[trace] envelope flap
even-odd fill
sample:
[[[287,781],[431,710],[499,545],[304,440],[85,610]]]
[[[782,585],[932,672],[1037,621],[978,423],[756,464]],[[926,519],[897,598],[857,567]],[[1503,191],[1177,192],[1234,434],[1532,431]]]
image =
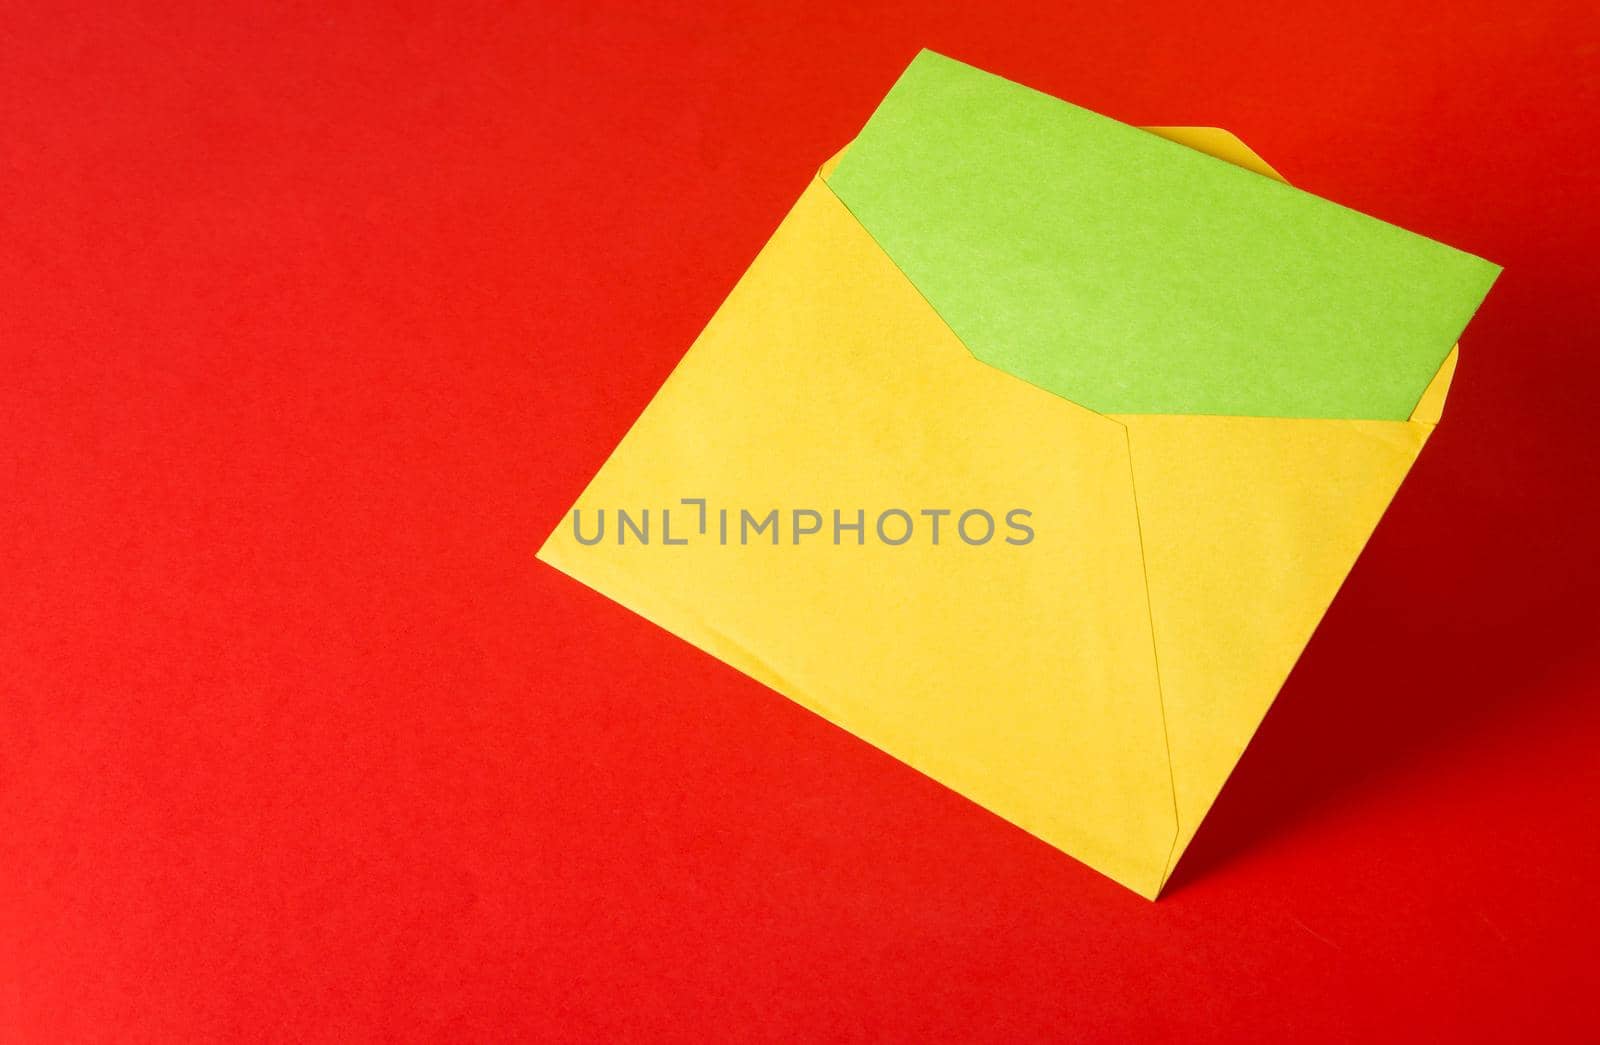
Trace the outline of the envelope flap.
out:
[[[829,179],[828,183],[978,358],[1099,412],[1387,419],[1405,421],[1499,270],[1489,262],[930,52],[922,52],[896,84]]]

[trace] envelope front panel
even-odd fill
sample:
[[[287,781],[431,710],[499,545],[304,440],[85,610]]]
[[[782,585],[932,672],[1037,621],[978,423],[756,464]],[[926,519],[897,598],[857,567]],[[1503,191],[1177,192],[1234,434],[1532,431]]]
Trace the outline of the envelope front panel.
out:
[[[826,187],[815,180],[680,364],[541,551],[541,558],[1137,891],[1153,897],[1161,882],[1177,827],[1125,427],[976,361]],[[958,516],[973,509],[987,512],[998,524],[993,538],[971,545],[955,529]],[[744,514],[761,521],[775,509],[779,526],[751,534]],[[1025,542],[1005,520],[1019,508],[1033,536]],[[938,542],[932,540],[929,511],[948,510]],[[836,532],[834,512],[864,529]],[[635,527],[619,530],[617,509],[628,510]],[[649,543],[635,528],[649,511]]]

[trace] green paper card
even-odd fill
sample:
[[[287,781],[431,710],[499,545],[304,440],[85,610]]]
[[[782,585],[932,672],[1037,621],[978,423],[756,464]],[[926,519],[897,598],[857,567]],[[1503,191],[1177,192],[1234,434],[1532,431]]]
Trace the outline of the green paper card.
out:
[[[926,50],[908,67],[827,180],[830,187],[977,358],[1101,413],[1194,414],[1405,420],[1500,271],[1492,263]]]

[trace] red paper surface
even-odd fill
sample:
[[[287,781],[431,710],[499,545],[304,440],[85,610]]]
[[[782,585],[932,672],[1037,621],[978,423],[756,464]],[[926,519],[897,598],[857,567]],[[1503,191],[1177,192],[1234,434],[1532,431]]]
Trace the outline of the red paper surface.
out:
[[[0,1033],[5,1040],[1266,1040],[1579,1038],[1593,1033],[1597,765],[1595,330],[1600,330],[1597,21],[1590,4],[1448,4],[1429,12],[1377,0],[1266,14],[1259,4],[1155,5],[543,5],[15,5],[0,16]],[[1153,906],[533,560],[532,553],[700,329],[821,161],[847,141],[906,62],[924,45],[1134,123],[1225,125],[1300,186],[1503,263],[1507,270],[1466,337],[1446,417],[1163,898]]]

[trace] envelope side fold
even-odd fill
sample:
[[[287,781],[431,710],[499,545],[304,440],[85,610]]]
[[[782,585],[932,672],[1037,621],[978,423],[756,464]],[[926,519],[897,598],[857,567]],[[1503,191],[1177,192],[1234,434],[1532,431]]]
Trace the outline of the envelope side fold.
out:
[[[1154,897],[1176,834],[1175,808],[1125,428],[976,361],[821,181],[815,179],[707,327],[538,554],[540,558],[1136,891]],[[620,508],[651,517],[653,544],[614,527],[590,544],[597,520]],[[989,512],[1001,535],[978,546],[957,538],[955,517],[969,508]],[[879,539],[878,517],[899,509],[920,528],[918,539],[895,545]],[[1007,543],[1006,515],[1015,508],[1029,512],[1030,540]],[[778,528],[750,539],[743,516],[763,517],[778,512]],[[790,518],[797,510],[817,512],[823,531],[802,536]],[[948,512],[940,542],[929,540],[927,510]],[[834,511],[850,523],[858,510],[864,531],[835,531]],[[684,544],[660,544],[663,524]]]
[[[1437,425],[1442,418],[1444,405],[1458,365],[1459,345],[1453,348],[1423,393],[1410,418],[1413,423],[1429,425]]]
[[[1128,426],[1177,807],[1179,837],[1167,875],[1182,855],[1433,429],[1431,423],[1141,415],[1118,417]]]

